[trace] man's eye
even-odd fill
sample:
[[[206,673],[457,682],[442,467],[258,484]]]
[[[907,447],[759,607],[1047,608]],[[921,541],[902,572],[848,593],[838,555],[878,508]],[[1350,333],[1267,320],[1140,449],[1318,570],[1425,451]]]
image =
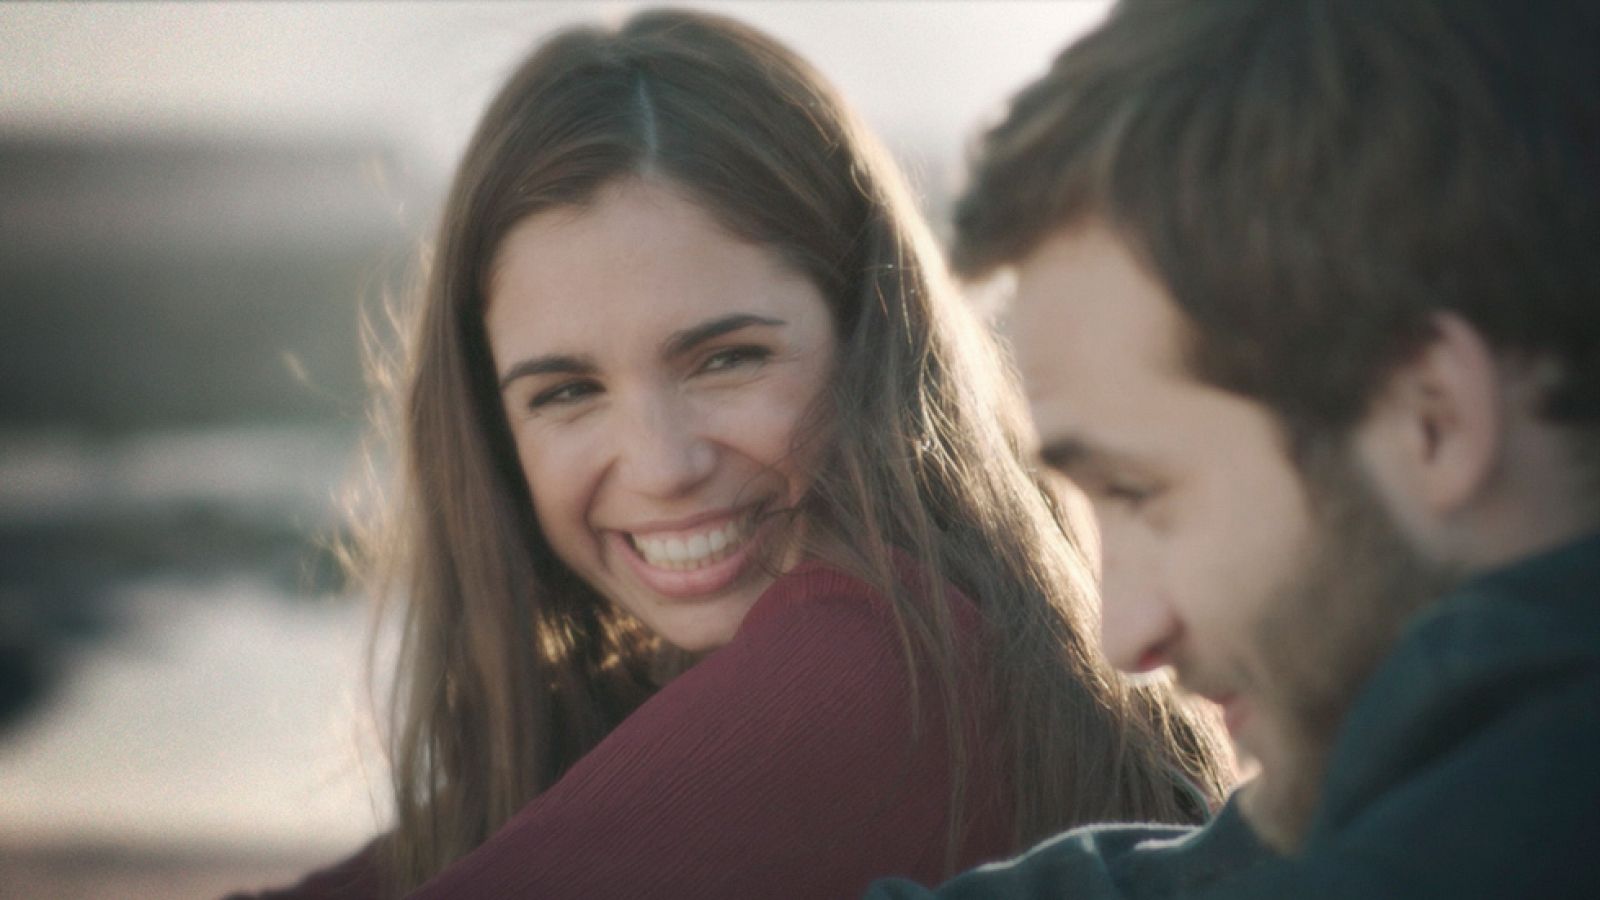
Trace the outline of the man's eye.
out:
[[[589,381],[569,381],[535,394],[528,402],[528,408],[534,410],[551,406],[557,406],[574,404],[600,391],[599,385]]]
[[[1147,504],[1158,495],[1159,490],[1149,487],[1114,483],[1103,486],[1099,492],[1101,497],[1106,501],[1123,507],[1131,511],[1136,511]]]
[[[717,351],[709,355],[700,367],[700,372],[716,372],[729,370],[744,366],[758,364],[767,360],[771,355],[771,349],[755,346],[740,346]]]

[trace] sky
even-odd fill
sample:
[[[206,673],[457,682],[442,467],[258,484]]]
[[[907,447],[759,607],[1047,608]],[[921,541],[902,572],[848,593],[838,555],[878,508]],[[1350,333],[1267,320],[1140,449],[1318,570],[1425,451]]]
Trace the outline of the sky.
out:
[[[452,165],[489,96],[516,61],[543,36],[565,24],[619,20],[645,4],[629,2],[415,3],[14,3],[0,4],[0,133],[137,137],[166,133],[307,139],[387,136],[432,174]],[[1052,0],[1048,2],[944,2],[937,0],[794,2],[746,2],[683,3],[729,14],[773,33],[818,65],[894,146],[916,143],[940,174],[950,172],[978,125],[997,116],[1010,92],[1043,71],[1059,48],[1103,17],[1109,5],[1101,0]]]

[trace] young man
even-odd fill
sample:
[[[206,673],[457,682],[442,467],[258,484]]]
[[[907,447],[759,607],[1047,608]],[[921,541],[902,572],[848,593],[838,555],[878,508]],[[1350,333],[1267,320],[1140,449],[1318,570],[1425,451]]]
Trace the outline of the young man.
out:
[[[1209,827],[1192,834],[1127,826],[1071,832],[1015,861],[957,877],[937,897],[1190,898],[1600,898],[1600,11],[1581,0],[1129,0],[1016,99],[1006,120],[985,137],[970,189],[957,207],[956,267],[973,276],[1012,266],[1018,282],[1010,327],[1037,426],[1040,463],[1071,477],[1094,500],[1103,538],[1104,646],[1112,662],[1133,673],[1170,666],[1187,688],[1220,704],[1238,748],[1260,768]],[[877,887],[876,899],[931,896],[897,882]]]

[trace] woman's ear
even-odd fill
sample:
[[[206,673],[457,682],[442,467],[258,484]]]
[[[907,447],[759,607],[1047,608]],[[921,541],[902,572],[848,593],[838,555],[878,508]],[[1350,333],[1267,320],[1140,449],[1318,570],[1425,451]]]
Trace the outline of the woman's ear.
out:
[[[1499,358],[1477,330],[1464,319],[1448,312],[1433,316],[1433,335],[1406,361],[1395,368],[1380,391],[1366,419],[1357,427],[1357,445],[1401,519],[1418,528],[1443,523],[1477,499],[1491,478],[1503,448],[1505,417]]]

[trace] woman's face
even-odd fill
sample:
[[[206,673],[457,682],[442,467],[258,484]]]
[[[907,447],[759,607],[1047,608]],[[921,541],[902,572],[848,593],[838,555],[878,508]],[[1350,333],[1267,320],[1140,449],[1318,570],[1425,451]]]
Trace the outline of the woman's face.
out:
[[[630,178],[602,189],[590,206],[540,212],[521,223],[503,240],[490,275],[485,321],[509,423],[540,526],[557,556],[594,588],[675,646],[698,652],[726,644],[774,574],[796,562],[799,524],[774,513],[795,506],[808,484],[807,459],[795,453],[797,424],[824,387],[833,365],[836,344],[830,314],[818,289],[768,249],[733,238],[697,206],[658,183]]]

